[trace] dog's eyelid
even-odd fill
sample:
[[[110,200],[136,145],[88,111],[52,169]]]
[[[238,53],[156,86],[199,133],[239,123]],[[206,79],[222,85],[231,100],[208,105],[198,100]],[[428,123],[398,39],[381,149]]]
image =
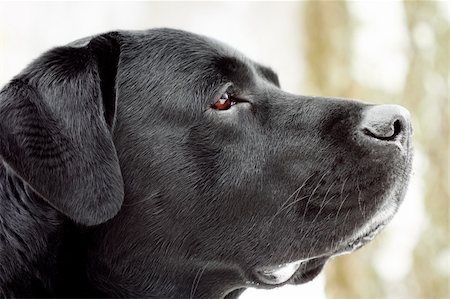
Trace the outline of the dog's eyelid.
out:
[[[238,103],[242,103],[245,102],[249,103],[251,102],[247,99],[243,97],[235,96],[232,95],[230,96],[233,101]]]

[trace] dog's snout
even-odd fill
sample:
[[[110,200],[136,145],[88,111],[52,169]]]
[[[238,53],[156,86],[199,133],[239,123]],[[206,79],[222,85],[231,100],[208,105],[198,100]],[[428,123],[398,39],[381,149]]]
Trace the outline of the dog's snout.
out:
[[[369,137],[384,141],[396,141],[407,135],[410,130],[410,115],[408,110],[401,106],[397,105],[376,105],[368,108],[364,111],[361,123],[361,128],[364,134]]]

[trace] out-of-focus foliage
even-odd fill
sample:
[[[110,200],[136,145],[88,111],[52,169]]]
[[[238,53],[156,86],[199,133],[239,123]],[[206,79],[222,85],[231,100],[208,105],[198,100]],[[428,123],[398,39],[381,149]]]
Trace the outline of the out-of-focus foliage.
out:
[[[408,44],[404,50],[407,57],[408,67],[405,77],[403,89],[393,92],[374,88],[354,79],[351,70],[353,55],[352,41],[355,22],[348,8],[351,3],[334,1],[330,2],[310,1],[305,3],[303,11],[303,25],[305,31],[307,48],[305,54],[307,86],[311,93],[349,97],[356,97],[398,103],[405,106],[411,111],[415,132],[414,138],[417,150],[421,152],[425,160],[424,172],[418,174],[424,181],[424,198],[427,220],[426,226],[421,235],[413,254],[413,262],[407,275],[400,281],[386,281],[372,266],[371,257],[383,240],[383,236],[365,248],[349,256],[337,258],[327,266],[327,295],[332,299],[362,298],[366,299],[399,298],[417,299],[422,298],[449,298],[449,279],[450,267],[448,258],[450,250],[449,237],[449,202],[450,196],[449,167],[449,125],[448,88],[449,76],[448,45],[450,38],[449,22],[442,10],[446,6],[434,1],[405,1],[402,6]],[[415,223],[411,223],[410,230],[416,230]]]
[[[352,94],[352,86],[353,84],[349,70],[351,64],[352,50],[351,44],[352,38],[352,27],[350,15],[345,2],[332,1],[330,2],[312,2],[306,2],[302,12],[304,13],[305,43],[306,81],[311,89],[313,94],[323,94],[343,97]]]
[[[426,210],[429,216],[429,222],[414,253],[414,266],[409,278],[412,282],[415,298],[449,298],[449,278],[442,273],[442,267],[447,267],[447,276],[450,265],[442,265],[449,253],[449,211],[450,189],[448,160],[450,156],[449,139],[450,134],[449,123],[448,91],[449,73],[449,51],[450,31],[448,21],[440,14],[435,2],[411,2],[405,1],[404,6],[407,19],[407,25],[410,37],[410,66],[403,94],[403,100],[412,109],[420,124],[416,131],[417,140],[424,151],[428,162],[428,167],[424,176],[426,181],[425,200]],[[432,32],[435,45],[431,48],[422,46],[419,41],[421,30],[428,30]]]

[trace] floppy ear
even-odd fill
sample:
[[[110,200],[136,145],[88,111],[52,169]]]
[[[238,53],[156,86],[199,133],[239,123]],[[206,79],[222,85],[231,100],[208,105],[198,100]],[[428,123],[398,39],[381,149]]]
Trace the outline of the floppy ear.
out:
[[[0,94],[0,155],[4,162],[38,194],[58,210],[76,222],[87,225],[99,224],[113,217],[121,207],[124,194],[122,177],[116,152],[112,139],[116,107],[116,76],[120,53],[119,35],[115,32],[93,38],[83,46],[67,46],[54,49],[41,56],[4,88]]]

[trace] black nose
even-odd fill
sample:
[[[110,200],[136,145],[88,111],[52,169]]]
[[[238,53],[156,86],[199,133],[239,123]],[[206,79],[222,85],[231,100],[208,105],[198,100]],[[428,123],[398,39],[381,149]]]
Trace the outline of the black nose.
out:
[[[398,105],[377,105],[366,108],[366,109],[363,113],[363,117],[361,123],[361,128],[364,134],[369,137],[384,141],[403,141],[405,136],[409,135],[410,129],[410,115],[408,110]]]

